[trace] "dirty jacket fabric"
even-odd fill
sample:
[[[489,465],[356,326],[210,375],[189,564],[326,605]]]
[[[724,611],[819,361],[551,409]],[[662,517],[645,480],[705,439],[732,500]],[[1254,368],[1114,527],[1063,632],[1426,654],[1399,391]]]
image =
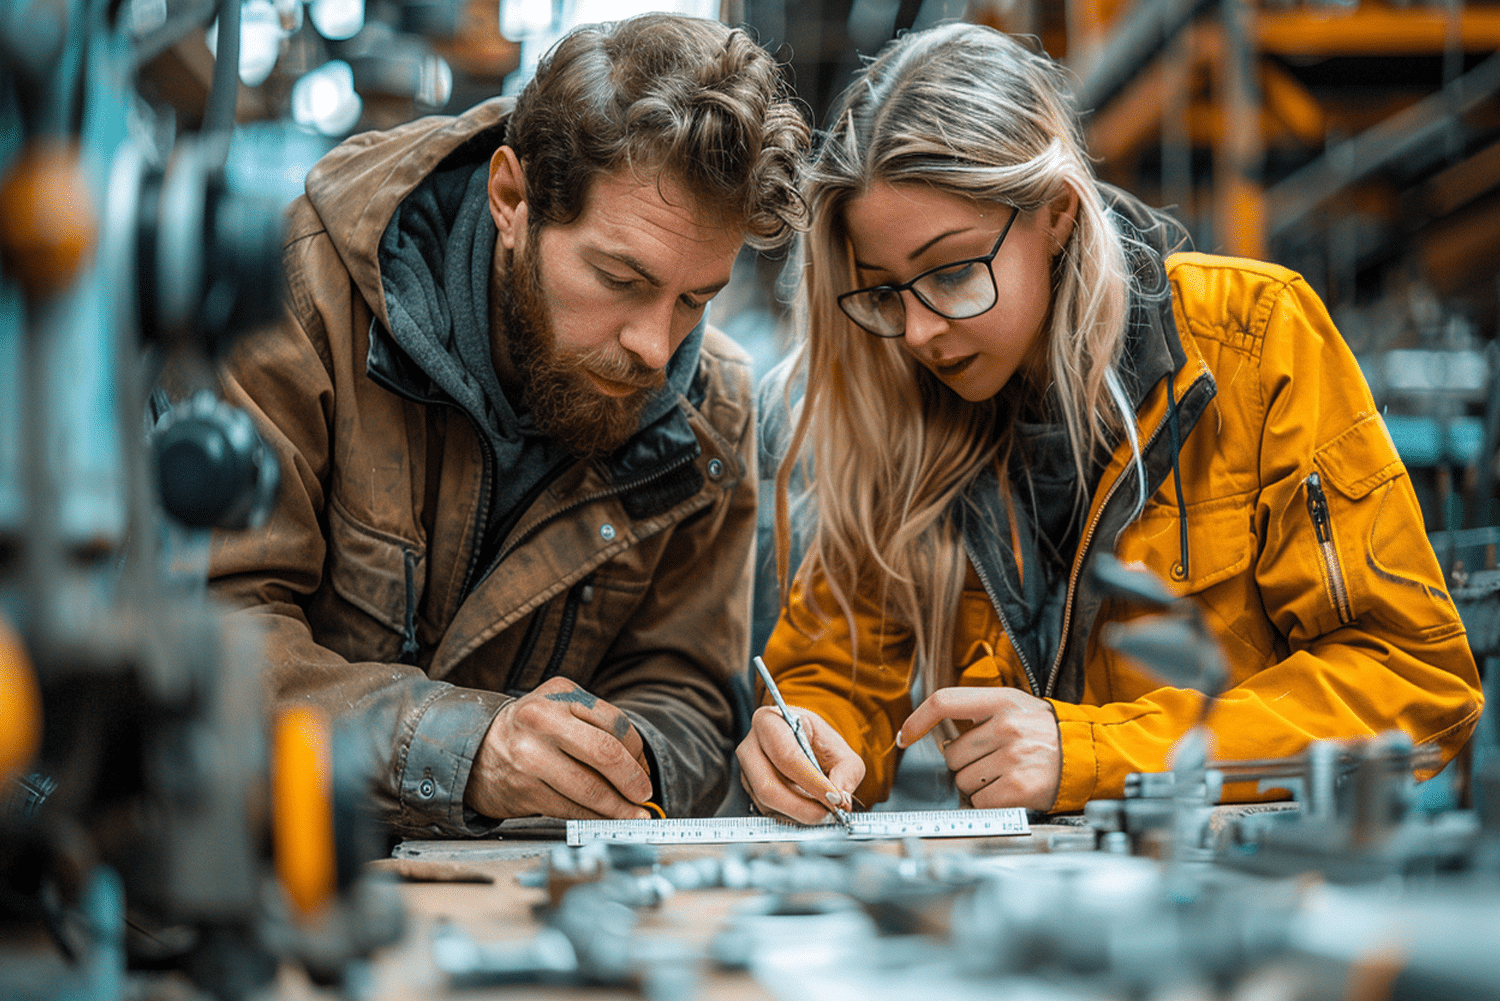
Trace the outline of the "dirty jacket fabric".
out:
[[[289,305],[283,324],[239,349],[222,378],[226,397],[250,412],[283,466],[283,489],[268,525],[258,532],[215,536],[210,575],[212,592],[264,626],[271,698],[280,705],[310,704],[351,721],[380,774],[375,799],[387,818],[403,831],[443,835],[485,834],[496,823],[463,807],[463,795],[474,756],[498,708],[551,676],[567,677],[627,712],[649,748],[656,796],[670,815],[710,810],[723,795],[731,740],[730,679],[742,671],[747,654],[751,560],[756,508],[753,407],[747,358],[712,328],[695,332],[679,351],[698,354],[684,379],[668,367],[673,399],[619,451],[599,461],[565,463],[523,497],[493,560],[480,567],[475,555],[492,516],[496,450],[457,395],[482,391],[413,358],[391,333],[393,305],[382,282],[380,242],[397,207],[435,171],[487,158],[499,144],[509,102],[497,99],[455,118],[430,118],[348,140],[316,166],[289,214],[285,256]]]
[[[1215,757],[1239,759],[1294,754],[1312,740],[1366,735],[1398,727],[1451,759],[1478,721],[1483,697],[1464,631],[1426,537],[1415,494],[1358,367],[1315,293],[1294,272],[1259,262],[1188,253],[1166,258],[1169,295],[1131,315],[1148,325],[1172,357],[1171,374],[1147,386],[1136,410],[1149,498],[1139,518],[1130,520],[1139,485],[1128,445],[1119,445],[1094,490],[1069,579],[1056,654],[1046,663],[1033,663],[1005,611],[1009,599],[1000,585],[1012,541],[992,528],[1007,522],[994,473],[981,474],[953,511],[972,571],[958,610],[954,655],[959,685],[1010,685],[1048,699],[1059,722],[1062,773],[1053,811],[1079,810],[1089,799],[1121,797],[1127,773],[1164,770],[1172,746],[1198,718],[1203,696],[1167,686],[1100,642],[1101,626],[1140,613],[1093,591],[1088,566],[1100,551],[1147,566],[1197,602],[1223,646],[1232,684],[1211,717]],[[854,619],[861,656],[856,669],[849,628],[823,581],[812,581],[817,608],[836,610],[826,620],[813,612],[797,582],[764,654],[787,701],[817,711],[832,723],[866,762],[867,775],[856,795],[869,804],[887,797],[897,763],[894,736],[912,710],[910,631],[882,616],[869,594],[857,595]],[[1309,505],[1310,476],[1326,498],[1325,545]],[[1184,504],[1179,506],[1172,478],[1172,439],[1176,436]],[[1225,799],[1255,798],[1253,785],[1229,785]],[[1185,516],[1188,559],[1181,552]]]

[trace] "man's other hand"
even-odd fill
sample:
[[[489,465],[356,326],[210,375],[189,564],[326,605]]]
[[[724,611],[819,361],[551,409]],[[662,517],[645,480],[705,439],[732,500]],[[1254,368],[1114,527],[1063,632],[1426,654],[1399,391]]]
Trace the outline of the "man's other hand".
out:
[[[649,799],[653,786],[646,764],[643,741],[624,712],[566,679],[554,677],[519,699],[502,707],[495,717],[476,756],[465,791],[465,804],[483,815],[498,818],[540,815],[577,819],[644,819],[650,815],[639,805]]]

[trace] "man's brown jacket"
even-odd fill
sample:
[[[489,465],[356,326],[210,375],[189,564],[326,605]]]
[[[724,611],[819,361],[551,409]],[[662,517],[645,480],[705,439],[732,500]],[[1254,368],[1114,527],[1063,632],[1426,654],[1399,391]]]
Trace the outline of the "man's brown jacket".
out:
[[[405,832],[477,835],[495,824],[464,807],[463,795],[474,756],[498,708],[551,676],[567,677],[627,712],[650,748],[656,794],[670,815],[710,810],[724,791],[732,736],[730,679],[746,665],[756,481],[751,382],[745,355],[720,333],[700,327],[679,350],[698,354],[662,415],[605,460],[565,463],[528,495],[489,566],[478,566],[478,541],[492,516],[487,500],[499,471],[478,427],[393,340],[378,251],[383,232],[400,202],[442,164],[487,157],[498,145],[509,103],[497,99],[455,118],[431,118],[349,140],[319,163],[290,212],[285,252],[289,307],[282,325],[239,349],[223,378],[226,398],[250,411],[282,464],[282,493],[264,530],[215,537],[210,589],[266,627],[271,699],[277,705],[310,704],[354,720],[381,768],[377,799],[385,815]]]

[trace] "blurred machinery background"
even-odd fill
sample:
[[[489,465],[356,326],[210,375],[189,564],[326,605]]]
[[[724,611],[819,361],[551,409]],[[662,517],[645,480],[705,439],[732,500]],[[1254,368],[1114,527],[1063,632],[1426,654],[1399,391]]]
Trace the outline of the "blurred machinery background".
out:
[[[0,585],[0,997],[22,999],[153,997],[159,990],[237,1000],[263,993],[283,963],[298,963],[318,982],[357,988],[370,951],[400,935],[402,914],[395,888],[367,877],[361,864],[385,849],[360,806],[366,794],[361,759],[342,752],[333,722],[302,712],[267,718],[257,636],[224,623],[203,594],[209,529],[239,530],[262,523],[274,500],[280,472],[248,416],[215,399],[211,363],[243,334],[277,316],[283,203],[237,184],[224,167],[235,137],[240,0],[170,11],[150,32],[139,32],[130,6],[94,0],[9,0],[0,6]],[[232,29],[190,129],[139,95],[143,37],[198,40],[215,12]],[[184,389],[177,403],[147,392],[161,378]]]
[[[0,998],[196,997],[162,985],[175,976],[209,997],[249,998],[267,990],[279,966],[298,963],[315,981],[363,994],[371,952],[400,935],[399,903],[360,863],[386,846],[360,819],[361,771],[326,720],[264,716],[254,638],[226,630],[201,592],[208,529],[254,526],[273,499],[278,474],[249,420],[208,393],[213,358],[275,315],[281,215],[313,163],[341,137],[516,91],[549,43],[574,24],[674,5],[579,0],[0,0]],[[1500,426],[1500,2],[1293,0],[683,0],[672,9],[747,24],[784,60],[816,125],[859,61],[899,31],[960,17],[1031,36],[1073,70],[1101,176],[1177,213],[1199,249],[1268,258],[1301,271],[1325,299],[1362,364],[1413,479],[1495,705],[1500,647],[1500,509],[1495,502]],[[1144,776],[1128,799],[1089,810],[1086,828],[1046,843],[1202,862],[1279,878],[1310,870],[1363,889],[1322,893],[1176,869],[1114,880],[1103,905],[1074,891],[1114,863],[1018,877],[1004,865],[939,863],[914,850],[898,864],[853,854],[784,870],[730,860],[650,884],[773,890],[770,915],[821,920],[837,955],[869,954],[874,932],[834,905],[787,902],[786,889],[846,893],[906,928],[927,927],[931,900],[958,901],[936,982],[894,951],[889,983],[914,993],[939,981],[968,996],[1044,994],[1028,977],[1071,978],[1062,996],[1159,996],[1184,984],[1259,997],[1370,996],[1366,975],[1415,976],[1412,996],[1494,996],[1500,973],[1479,943],[1495,923],[1500,759],[1492,708],[1467,752],[1440,778],[1411,787],[1416,751],[1391,739],[1311,749],[1296,761],[1221,764],[1182,754],[1177,776]],[[625,944],[641,887],[604,876],[570,910],[558,890],[548,973],[463,967],[472,981],[624,982],[680,997],[685,981],[646,977]],[[713,316],[768,369],[785,347],[785,261],[745,253]],[[1255,780],[1298,793],[1301,819],[1213,814],[1215,782]],[[777,966],[767,926],[746,916],[724,945],[721,963]],[[1402,940],[1407,966],[1351,941],[1357,917],[1378,941]],[[181,391],[173,400],[148,390],[165,374]]]

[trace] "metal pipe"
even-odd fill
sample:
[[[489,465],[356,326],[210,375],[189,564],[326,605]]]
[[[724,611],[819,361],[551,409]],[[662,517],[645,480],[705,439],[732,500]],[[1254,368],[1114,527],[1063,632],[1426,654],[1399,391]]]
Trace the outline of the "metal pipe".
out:
[[[1075,95],[1078,110],[1086,111],[1100,108],[1115,96],[1190,23],[1195,16],[1216,0],[1150,0],[1135,7],[1121,29],[1105,47],[1083,76]]]
[[[1441,139],[1450,122],[1500,91],[1500,53],[1496,53],[1442,90],[1388,118],[1354,137],[1329,149],[1318,159],[1266,190],[1268,237],[1275,238],[1297,227],[1314,209],[1346,187],[1374,174],[1392,161],[1425,148],[1430,156],[1440,156],[1445,151]]]
[[[206,103],[202,129],[203,136],[211,151],[210,165],[221,170],[227,159],[229,145],[235,124],[239,81],[241,18],[241,0],[222,0],[219,7],[217,40],[212,88]]]

